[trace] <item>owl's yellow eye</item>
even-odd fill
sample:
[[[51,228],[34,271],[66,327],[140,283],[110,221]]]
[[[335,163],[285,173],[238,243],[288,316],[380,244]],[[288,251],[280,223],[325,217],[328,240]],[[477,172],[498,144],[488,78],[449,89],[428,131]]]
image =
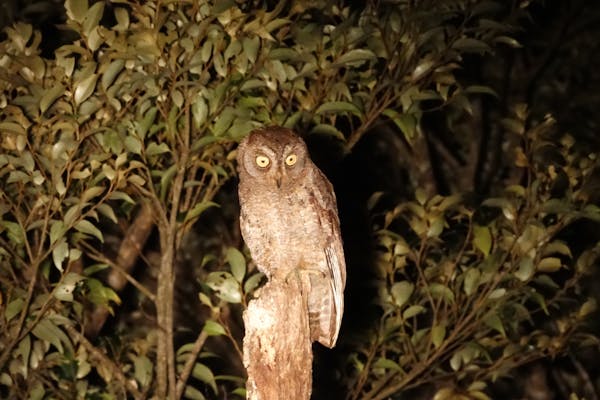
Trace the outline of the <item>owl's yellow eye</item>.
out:
[[[297,158],[296,154],[291,154],[287,156],[285,160],[286,165],[291,166],[292,166],[297,162]]]
[[[258,166],[262,168],[266,168],[270,163],[270,162],[269,158],[265,156],[260,155],[256,157],[255,161]]]

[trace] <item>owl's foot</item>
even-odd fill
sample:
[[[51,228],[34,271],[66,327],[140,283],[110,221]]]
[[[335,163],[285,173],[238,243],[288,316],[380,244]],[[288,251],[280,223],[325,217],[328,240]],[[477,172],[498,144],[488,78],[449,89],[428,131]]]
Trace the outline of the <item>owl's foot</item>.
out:
[[[287,274],[285,279],[288,284],[292,278],[299,280],[297,281],[302,281],[302,277],[305,276],[309,278],[309,281],[311,276],[319,278],[325,278],[325,273],[321,270],[316,268],[296,267]]]

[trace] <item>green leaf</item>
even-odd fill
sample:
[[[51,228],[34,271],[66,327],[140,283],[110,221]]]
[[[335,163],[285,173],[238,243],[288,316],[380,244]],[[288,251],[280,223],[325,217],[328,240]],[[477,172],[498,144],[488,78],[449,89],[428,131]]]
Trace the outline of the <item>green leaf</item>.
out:
[[[344,54],[335,61],[334,65],[340,66],[341,65],[351,64],[354,66],[358,66],[365,62],[365,61],[375,59],[376,55],[372,51],[368,49],[354,49]]]
[[[125,61],[122,59],[118,59],[111,62],[103,73],[101,81],[102,88],[106,91],[112,84],[115,80],[118,75],[123,69],[125,65]]]
[[[431,283],[428,288],[433,298],[436,299],[440,298],[445,299],[449,303],[454,303],[455,297],[453,292],[446,286],[442,284],[438,283]]]
[[[193,400],[206,400],[205,396],[197,389],[190,385],[186,385],[185,387],[184,396],[185,398]]]
[[[100,271],[102,271],[110,267],[108,266],[110,265],[103,263],[97,263],[99,264],[94,264],[88,267],[87,267],[83,270],[83,274],[87,277],[88,277]]]
[[[423,188],[419,187],[415,189],[415,198],[420,206],[424,206],[428,200],[429,196]],[[417,213],[415,210],[416,214],[420,216],[420,217],[424,215],[424,212],[422,208],[419,208]]]
[[[207,276],[206,283],[211,289],[215,291],[218,297],[230,303],[240,303],[242,299],[242,295],[240,286],[238,282],[231,273],[223,271],[217,271],[211,273]]]
[[[399,282],[395,282],[390,291],[393,299],[396,306],[401,307],[406,303],[412,294],[414,290],[414,285],[407,281],[403,281]]]
[[[210,144],[224,140],[223,138],[215,137],[216,136],[206,135],[208,136],[203,136],[194,141],[191,147],[192,152],[197,152],[201,149]]]
[[[198,95],[196,99],[192,105],[192,114],[195,128],[199,129],[202,125],[206,122],[208,114],[208,107],[205,100],[202,96]]]
[[[578,319],[579,318],[584,318],[593,313],[597,310],[597,302],[595,298],[589,298],[580,308],[577,314]]]
[[[110,205],[106,203],[102,203],[102,204],[97,205],[96,210],[97,208],[98,212],[116,224],[118,221],[113,209]]]
[[[494,290],[488,295],[488,299],[493,300],[499,299],[505,296],[506,292],[506,289],[504,288],[499,288]]]
[[[40,100],[40,111],[42,114],[61,96],[65,93],[65,87],[59,84],[52,87],[46,91]]]
[[[429,226],[426,234],[428,238],[434,238],[439,236],[443,231],[445,223],[445,219],[440,215],[432,217],[429,222]]]
[[[104,9],[104,2],[96,2],[87,10],[83,24],[82,28],[85,35],[90,35],[91,31],[98,25],[102,17]]]
[[[469,268],[465,274],[464,283],[464,289],[465,293],[469,296],[473,294],[478,288],[480,283],[481,273],[478,268]]]
[[[26,129],[21,125],[13,122],[9,122],[5,121],[4,122],[0,122],[0,131],[4,131],[20,135],[26,135]]]
[[[145,151],[145,155],[148,157],[156,156],[157,155],[170,152],[169,146],[165,143],[164,142],[159,144],[155,143],[156,142],[151,142],[147,147]]]
[[[397,371],[402,372],[402,369],[398,363],[394,361],[384,357],[379,357],[373,364],[373,368],[379,368],[393,371]]]
[[[541,274],[537,276],[536,276],[534,280],[535,283],[541,286],[544,286],[553,290],[558,290],[560,287],[549,275],[545,274]]]
[[[129,152],[135,154],[140,155],[142,150],[142,145],[141,141],[137,138],[131,135],[125,137],[124,142],[125,149]]]
[[[241,283],[243,281],[246,271],[246,261],[244,256],[238,249],[233,247],[229,247],[226,252],[226,259],[231,268],[231,271],[236,280]]]
[[[342,141],[345,141],[345,137],[342,132],[341,133],[338,129],[331,125],[327,124],[317,124],[317,125],[313,127],[309,133],[312,135],[313,134],[324,135],[329,135],[334,137]]]
[[[153,364],[147,356],[143,355],[138,356],[136,355],[130,355],[134,363],[134,376],[136,380],[142,388],[148,387],[152,380],[153,370]]]
[[[521,281],[524,282],[528,281],[533,275],[535,271],[533,260],[529,256],[525,256],[519,261],[519,266],[517,270],[514,274],[515,277]]]
[[[300,59],[300,55],[297,50],[293,48],[285,47],[275,48],[270,50],[269,55],[269,59],[283,61],[295,61]]]
[[[498,36],[494,38],[494,42],[497,43],[502,43],[514,48],[519,48],[523,47],[516,39],[506,36]]]
[[[492,238],[491,233],[489,227],[485,226],[473,225],[473,244],[478,250],[482,252],[485,257],[489,256],[492,244]]]
[[[409,113],[400,113],[395,110],[391,109],[386,109],[381,113],[391,119],[394,123],[400,130],[408,142],[412,142],[417,136],[417,129],[418,119],[415,114]]]
[[[253,274],[245,281],[243,289],[245,294],[247,295],[251,293],[258,287],[261,282],[265,277],[264,273],[258,272]]]
[[[213,390],[214,394],[217,394],[217,388],[215,379],[214,375],[210,369],[205,365],[200,363],[196,363],[193,368],[192,376],[210,386]]]
[[[559,199],[553,198],[543,203],[542,208],[541,206],[542,211],[546,213],[565,214],[571,211],[573,207],[571,203],[570,203],[564,199]]]
[[[25,303],[24,299],[20,298],[18,298],[6,304],[6,308],[4,314],[7,323],[9,322],[22,311],[23,306]]]
[[[212,128],[212,132],[214,136],[222,136],[230,127],[235,117],[234,109],[230,107],[226,107],[220,114],[217,118]]]
[[[492,51],[488,44],[480,40],[472,38],[464,37],[466,38],[461,38],[457,40],[452,44],[452,48],[457,49],[461,51],[468,52],[483,53]]]
[[[203,331],[210,336],[215,336],[226,335],[226,332],[222,325],[212,320],[207,320],[203,328]]]
[[[225,50],[223,54],[225,61],[227,61],[232,58],[238,55],[242,50],[242,45],[240,41],[234,38],[233,37],[229,44]]]
[[[542,259],[541,259],[537,266],[538,271],[550,273],[558,271],[562,266],[562,262],[561,262],[560,258],[554,257],[547,257]]]
[[[503,337],[507,337],[501,320],[496,313],[491,313],[484,319],[484,323],[489,327],[501,334]]]
[[[105,286],[102,282],[96,279],[87,277],[85,280],[85,284],[88,289],[86,296],[88,300],[97,305],[106,307],[112,315],[113,314],[111,303],[121,304],[121,300],[114,290],[110,288]]]
[[[30,362],[31,346],[31,337],[28,333],[19,343],[15,352],[15,355],[20,356],[23,362],[23,366],[26,370]]]
[[[546,301],[543,295],[538,292],[534,290],[532,290],[530,294],[530,296],[540,307],[544,312],[547,315],[549,315],[549,311],[546,304]]]
[[[444,341],[446,334],[446,326],[442,325],[437,325],[432,327],[431,332],[431,338],[435,348],[439,348]]]
[[[220,205],[214,202],[210,201],[206,201],[198,203],[193,207],[193,208],[188,211],[185,217],[184,221],[186,222],[194,219],[201,215],[203,212],[209,208],[214,207],[220,207]]]
[[[167,170],[162,172],[162,175],[160,181],[160,198],[164,200],[166,197],[169,186],[173,177],[177,172],[177,165],[173,164]]]
[[[131,204],[135,204],[135,201],[126,193],[119,191],[114,191],[110,196],[111,201],[112,200],[119,200],[127,202]]]
[[[337,113],[343,113],[348,112],[360,118],[362,117],[362,113],[359,109],[355,104],[349,102],[339,101],[330,101],[332,102],[327,102],[318,107],[315,112],[316,114]]]
[[[65,0],[65,7],[68,17],[73,20],[77,22],[82,23],[86,15],[88,8],[88,0]]]
[[[98,74],[91,74],[91,75],[78,82],[75,86],[74,99],[76,105],[80,105],[82,103],[88,98],[89,98],[94,91],[98,77]]]
[[[88,189],[87,189],[81,194],[80,198],[82,203],[86,203],[93,198],[98,196],[104,192],[106,188],[97,186],[96,187],[92,187]]]
[[[94,236],[103,243],[104,241],[102,233],[98,228],[89,221],[84,219],[78,222],[74,227],[76,230],[82,233]]]
[[[68,272],[61,280],[58,285],[53,292],[54,297],[61,301],[66,301],[70,302],[73,301],[73,293],[76,288],[78,283],[84,279],[84,277],[78,274],[73,272]]]
[[[81,206],[78,204],[74,204],[76,205],[71,206],[65,213],[62,221],[66,227],[69,227],[74,224],[77,219],[81,216]]]
[[[471,94],[485,94],[490,95],[497,98],[499,97],[497,93],[491,88],[487,86],[475,85],[471,85],[464,89],[465,92]]]
[[[137,136],[143,141],[145,138],[152,125],[154,124],[158,110],[156,107],[151,107],[145,114],[143,118],[139,121],[135,123]]]
[[[558,254],[566,256],[572,259],[572,254],[570,249],[568,245],[564,242],[559,240],[555,240],[547,244],[543,249],[542,255]]]
[[[403,320],[406,320],[420,314],[425,312],[426,308],[420,305],[412,305],[405,310],[402,315]]]
[[[257,58],[258,50],[260,43],[260,39],[256,36],[251,37],[244,37],[242,41],[242,45],[243,51],[247,58],[249,62],[253,64]]]
[[[40,381],[35,381],[31,386],[31,387],[29,391],[27,399],[30,400],[43,400],[45,395],[45,391],[44,387]]]
[[[0,220],[0,227],[0,231],[5,230],[10,241],[17,245],[22,245],[25,240],[25,234],[21,226],[14,222],[4,220]]]
[[[119,31],[126,31],[130,24],[129,14],[128,12],[125,8],[119,7],[115,7],[114,10],[115,18],[117,22],[117,23],[113,28],[114,30]]]
[[[62,272],[63,270],[62,262],[68,257],[69,251],[69,247],[64,236],[54,248],[52,252],[52,256],[53,262],[55,266],[58,270]]]
[[[38,322],[32,330],[32,334],[39,339],[52,344],[62,355],[65,349],[62,345],[66,346],[68,351],[72,354],[72,345],[67,335],[48,318],[44,318]]]
[[[291,20],[284,18],[277,18],[268,22],[264,27],[265,31],[270,33],[282,27],[283,26],[290,24]]]

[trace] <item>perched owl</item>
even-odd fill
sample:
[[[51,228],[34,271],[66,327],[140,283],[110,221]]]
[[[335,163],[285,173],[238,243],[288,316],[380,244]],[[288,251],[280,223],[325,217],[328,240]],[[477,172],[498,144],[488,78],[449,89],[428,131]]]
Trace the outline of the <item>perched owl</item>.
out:
[[[310,159],[305,142],[291,130],[280,127],[269,127],[251,132],[240,144],[238,150],[239,188],[241,233],[259,270],[270,279],[294,279],[299,276],[307,300],[311,338],[330,348],[336,344],[343,313],[343,293],[346,277],[345,263],[335,196],[331,183]]]

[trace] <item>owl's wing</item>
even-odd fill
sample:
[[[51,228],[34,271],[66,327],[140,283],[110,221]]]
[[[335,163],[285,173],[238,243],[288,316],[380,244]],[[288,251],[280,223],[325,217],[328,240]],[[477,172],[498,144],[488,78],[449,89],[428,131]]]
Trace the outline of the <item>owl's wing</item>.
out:
[[[328,246],[325,250],[326,257],[330,275],[330,292],[332,296],[333,304],[333,316],[332,318],[334,323],[332,335],[328,347],[333,347],[336,343],[341,325],[343,313],[344,303],[345,269],[345,263],[343,257],[343,252],[341,253],[336,249],[333,248],[336,246]]]
[[[326,263],[326,269],[324,278],[326,281],[325,285],[317,285],[323,289],[317,291],[312,297],[317,302],[312,308],[309,300],[309,311],[316,311],[320,314],[317,318],[319,322],[319,329],[315,329],[316,334],[313,339],[330,348],[336,344],[342,320],[344,304],[344,290],[346,278],[346,271],[344,255],[335,195],[331,184],[323,174],[317,168],[317,179],[321,181],[314,185],[315,191],[314,195],[319,212],[319,218],[323,231],[327,233],[324,250]],[[314,285],[311,290],[317,289]]]

